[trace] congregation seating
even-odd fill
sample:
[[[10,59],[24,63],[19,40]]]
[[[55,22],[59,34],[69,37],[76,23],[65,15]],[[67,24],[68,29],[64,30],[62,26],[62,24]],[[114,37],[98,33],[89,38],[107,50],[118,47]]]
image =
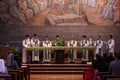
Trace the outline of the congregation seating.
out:
[[[0,72],[0,78],[2,78],[2,79],[6,79],[6,80],[24,80],[25,79],[26,80],[26,78],[24,76],[25,74],[24,73],[25,71],[24,71],[24,68],[16,69],[15,70],[9,69],[9,67],[5,68],[5,60],[7,60],[7,57],[10,50],[10,47],[7,46],[3,46],[2,45],[0,46],[0,60],[1,60],[1,64],[0,64],[1,69],[0,70],[2,71],[2,73]],[[4,70],[4,68],[5,68],[4,74],[2,70]],[[3,66],[3,67],[2,66]],[[3,68],[3,69],[2,68]]]
[[[102,78],[102,80],[120,80],[120,75],[103,75]]]
[[[111,75],[110,72],[99,72],[100,80],[120,80],[120,75]],[[86,80],[94,80],[94,69],[85,69],[83,75],[83,79]]]
[[[15,78],[13,79],[15,80],[23,80],[23,74],[24,74],[22,70],[18,69],[20,70],[8,70],[8,74],[9,74],[13,77],[11,79]]]
[[[0,74],[0,79],[11,80],[27,80],[26,73],[26,68],[19,68],[21,69],[13,70],[8,70],[8,74]]]
[[[12,80],[10,75],[0,74],[0,79],[11,80]]]
[[[103,75],[110,75],[110,73],[108,72],[100,72],[99,74],[101,78]]]

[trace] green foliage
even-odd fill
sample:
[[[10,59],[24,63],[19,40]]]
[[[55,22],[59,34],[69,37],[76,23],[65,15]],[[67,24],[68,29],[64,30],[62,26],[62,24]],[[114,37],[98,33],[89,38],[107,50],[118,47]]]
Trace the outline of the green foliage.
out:
[[[11,50],[13,53],[17,53],[20,49],[20,47],[18,46],[13,46],[12,45]]]

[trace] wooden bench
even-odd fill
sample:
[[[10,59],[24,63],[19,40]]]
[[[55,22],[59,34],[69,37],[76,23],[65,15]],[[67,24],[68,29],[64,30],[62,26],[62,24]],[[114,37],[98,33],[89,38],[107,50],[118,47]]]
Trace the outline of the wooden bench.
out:
[[[22,68],[22,78],[23,80],[27,80],[27,67],[26,66],[22,66],[21,70]]]
[[[100,72],[99,74],[101,78],[101,80],[120,80],[120,75],[111,75],[110,72]]]
[[[15,79],[16,80],[23,80],[24,72],[23,74],[23,69],[18,69],[16,70],[8,70],[8,74],[10,75],[14,75]],[[12,80],[12,76],[11,79]]]
[[[102,78],[102,80],[120,80],[120,75],[103,75]]]
[[[11,76],[10,75],[0,74],[0,79],[11,80]]]
[[[110,73],[108,72],[99,72],[100,77],[102,78],[103,75],[110,75]]]

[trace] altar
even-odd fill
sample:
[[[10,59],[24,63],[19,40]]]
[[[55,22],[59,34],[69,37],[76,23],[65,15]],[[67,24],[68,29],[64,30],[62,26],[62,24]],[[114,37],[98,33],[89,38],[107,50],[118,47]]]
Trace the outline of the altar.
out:
[[[37,50],[42,51],[48,49],[46,50],[51,50],[53,54],[54,53],[59,54],[58,56],[55,56],[55,64],[64,64],[64,55],[67,51],[67,54],[69,54],[69,50],[72,49],[77,49],[75,50],[80,51],[84,49],[89,51],[89,61],[92,61],[94,58],[94,53],[95,47],[91,46],[87,47],[70,47],[64,46],[60,46],[58,47],[29,47],[25,48],[27,56],[27,63],[31,63],[31,58],[32,60],[31,53],[32,55],[32,50]],[[56,57],[57,57],[57,58],[56,59]]]

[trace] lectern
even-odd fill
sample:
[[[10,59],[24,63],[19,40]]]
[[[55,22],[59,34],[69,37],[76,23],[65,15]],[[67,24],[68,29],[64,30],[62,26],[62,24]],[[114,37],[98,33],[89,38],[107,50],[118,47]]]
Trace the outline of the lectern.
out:
[[[55,50],[56,57],[55,58],[55,63],[58,64],[64,64],[64,50]]]

